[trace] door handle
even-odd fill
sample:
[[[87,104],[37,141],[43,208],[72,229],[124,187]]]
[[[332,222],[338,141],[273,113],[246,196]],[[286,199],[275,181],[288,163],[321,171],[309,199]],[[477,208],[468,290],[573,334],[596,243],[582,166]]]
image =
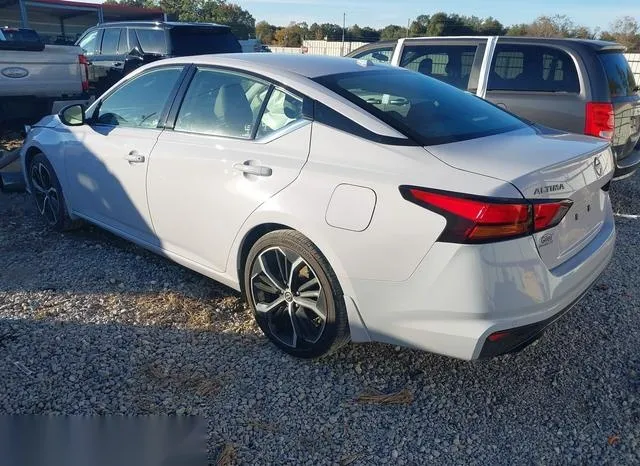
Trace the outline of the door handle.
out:
[[[272,169],[269,167],[263,166],[249,165],[250,161],[247,161],[243,163],[237,163],[233,165],[233,168],[246,174],[258,176],[272,176]]]
[[[123,63],[121,62],[116,62],[112,65],[115,67],[122,67],[123,65]]]
[[[134,150],[133,150],[123,158],[129,162],[130,163],[142,163],[145,161],[145,157]]]

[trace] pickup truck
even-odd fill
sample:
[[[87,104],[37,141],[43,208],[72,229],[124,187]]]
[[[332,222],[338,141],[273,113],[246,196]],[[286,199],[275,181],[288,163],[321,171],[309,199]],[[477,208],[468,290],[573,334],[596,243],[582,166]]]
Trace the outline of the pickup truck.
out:
[[[56,113],[64,106],[75,103],[89,104],[91,100],[88,95],[88,77],[87,62],[79,47],[54,45],[45,45],[34,30],[20,28],[0,28],[0,124],[12,120],[27,120],[36,121],[48,114]]]
[[[640,166],[640,150],[637,146],[640,138],[640,97],[634,76],[623,54],[626,48],[616,43],[595,40],[493,36],[475,37],[435,37],[411,38],[368,44],[350,53],[348,57],[408,68],[477,95],[531,122],[568,132],[586,134],[611,141],[616,160],[616,178],[631,176]]]

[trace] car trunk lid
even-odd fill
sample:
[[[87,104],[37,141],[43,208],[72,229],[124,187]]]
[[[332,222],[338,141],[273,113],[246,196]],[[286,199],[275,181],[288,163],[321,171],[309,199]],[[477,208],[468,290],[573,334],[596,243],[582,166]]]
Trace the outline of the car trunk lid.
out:
[[[606,219],[608,206],[607,194],[603,190],[613,175],[614,163],[608,143],[598,139],[546,130],[536,131],[529,128],[498,135],[449,144],[426,147],[428,151],[444,162],[459,169],[492,177],[511,183],[522,193],[523,197],[533,202],[545,200],[570,200],[573,204],[558,226],[534,234],[534,239],[542,260],[551,269],[558,266],[578,252],[597,234]]]

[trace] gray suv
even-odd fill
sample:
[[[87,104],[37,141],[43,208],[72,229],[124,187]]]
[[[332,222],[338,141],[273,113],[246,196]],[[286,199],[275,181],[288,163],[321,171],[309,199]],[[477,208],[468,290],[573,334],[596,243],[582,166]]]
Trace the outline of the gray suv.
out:
[[[624,56],[624,47],[615,43],[590,40],[504,37],[432,37],[428,38],[411,38],[369,44],[351,53],[349,57],[409,68],[475,94],[525,119],[545,126],[570,132],[586,134],[610,140],[616,157],[616,178],[631,175],[640,165],[640,147],[636,147],[640,138],[640,98],[634,76]]]

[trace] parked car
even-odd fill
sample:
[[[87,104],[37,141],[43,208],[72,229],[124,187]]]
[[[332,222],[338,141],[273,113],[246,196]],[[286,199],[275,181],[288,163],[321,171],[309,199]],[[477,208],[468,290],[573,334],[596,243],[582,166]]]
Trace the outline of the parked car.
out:
[[[247,40],[243,40],[239,41],[241,45],[243,53],[267,53],[272,51],[265,45],[263,45],[259,39],[249,39]]]
[[[640,165],[640,149],[637,145],[640,138],[640,98],[634,76],[623,54],[624,47],[615,43],[591,40],[508,37],[435,37],[431,38],[410,38],[367,45],[349,54],[351,58],[365,59],[409,68],[473,93],[529,120],[551,127],[576,133],[582,133],[611,140],[616,160],[616,178],[634,173]]]
[[[32,29],[0,27],[0,124],[6,121],[16,119],[32,119],[36,122],[45,115],[58,112],[61,108],[72,103],[81,103],[85,104],[89,102],[86,61],[80,48],[49,45],[45,45],[37,33]]]
[[[89,59],[89,77],[90,87],[93,94],[100,95],[124,76],[140,66],[163,58],[193,55],[242,52],[242,47],[228,26],[210,23],[158,22],[139,21],[135,22],[125,22],[103,23],[89,29],[78,39],[77,44]]]
[[[86,110],[76,105],[45,119],[29,132],[20,156],[26,180],[44,219],[57,231],[69,228],[82,218],[238,290],[242,290],[263,332],[281,349],[300,358],[328,354],[348,341],[376,341],[411,346],[464,359],[484,358],[520,349],[577,302],[605,269],[614,251],[615,229],[608,189],[615,165],[609,142],[600,139],[538,128],[474,96],[414,72],[336,57],[272,54],[234,54],[165,60],[143,67],[127,77]]]

